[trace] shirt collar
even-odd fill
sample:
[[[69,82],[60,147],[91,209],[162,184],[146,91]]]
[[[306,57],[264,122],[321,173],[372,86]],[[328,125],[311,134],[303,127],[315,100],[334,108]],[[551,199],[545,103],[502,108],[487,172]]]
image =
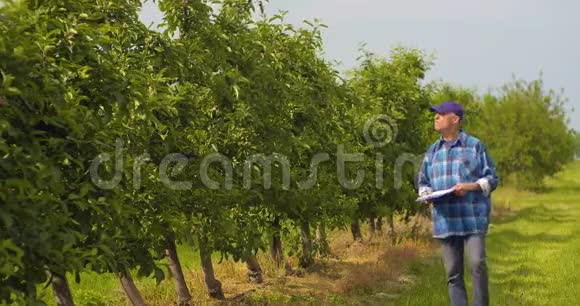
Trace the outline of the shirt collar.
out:
[[[455,146],[456,145],[460,145],[464,146],[466,143],[467,135],[462,128],[460,131],[458,138],[452,142],[451,147]],[[441,147],[445,142],[444,138],[441,136],[440,135],[439,140],[438,147]]]

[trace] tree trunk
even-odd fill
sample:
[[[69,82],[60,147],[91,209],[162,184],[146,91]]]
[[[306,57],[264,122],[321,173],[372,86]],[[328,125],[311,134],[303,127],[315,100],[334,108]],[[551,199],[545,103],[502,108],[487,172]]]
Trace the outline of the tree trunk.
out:
[[[361,242],[363,238],[361,233],[359,221],[360,220],[356,219],[352,222],[351,227],[351,232],[353,236],[354,241],[358,241]]]
[[[281,232],[280,220],[277,215],[274,219],[273,226],[274,230],[270,247],[270,252],[275,264],[278,269],[283,265],[284,265],[286,275],[292,275],[292,270],[288,262],[284,258],[281,239],[280,230]]]
[[[180,306],[184,305],[188,305],[191,300],[191,296],[185,280],[183,272],[176,250],[175,240],[168,240],[168,247],[166,250],[166,254],[168,258],[169,267],[174,279],[175,284],[177,293],[177,301]]]
[[[245,262],[248,269],[248,275],[250,282],[256,283],[258,284],[263,282],[262,270],[257,259],[255,255],[251,255],[246,258]]]
[[[273,229],[272,242],[270,246],[270,251],[272,258],[279,269],[280,265],[281,267],[283,257],[282,246],[280,234],[280,224],[279,217],[275,217],[273,223]]]
[[[299,263],[302,268],[309,268],[314,264],[314,260],[312,256],[312,242],[309,223],[307,221],[303,221],[301,224],[302,249],[302,253],[300,258]]]
[[[392,213],[387,216],[387,220],[389,229],[388,234],[391,239],[391,243],[392,245],[396,245],[396,235],[394,223],[394,217]]]
[[[374,237],[376,231],[375,218],[374,216],[370,216],[369,219],[369,239],[367,240],[371,241]]]
[[[418,213],[414,216],[415,218],[415,219],[413,223],[411,232],[412,234],[412,239],[415,241],[419,240],[418,239],[419,224],[420,218],[420,214]]]
[[[378,217],[376,223],[376,229],[378,234],[381,235],[383,234],[383,217]]]
[[[68,282],[65,275],[63,275],[53,272],[49,272],[51,279],[51,285],[53,290],[56,303],[57,306],[74,306],[74,302],[73,299]]]
[[[224,294],[221,286],[221,282],[216,279],[211,259],[211,248],[209,248],[207,241],[201,234],[199,237],[199,245],[200,259],[202,267],[204,274],[204,279],[207,291],[210,297],[216,299],[225,299]]]
[[[131,302],[135,306],[145,306],[146,304],[143,299],[140,293],[136,287],[132,278],[129,272],[127,271],[118,273],[119,280],[127,296]]]
[[[321,257],[326,257],[330,255],[330,246],[327,238],[326,231],[324,224],[320,224],[317,228],[316,233],[316,240],[319,247],[319,253]]]
[[[287,262],[289,261],[284,260],[285,275],[288,276],[293,274],[293,271],[289,263]]]

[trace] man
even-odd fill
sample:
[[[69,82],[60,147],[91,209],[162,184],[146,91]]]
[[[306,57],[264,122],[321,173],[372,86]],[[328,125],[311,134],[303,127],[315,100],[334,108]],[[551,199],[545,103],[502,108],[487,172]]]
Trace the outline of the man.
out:
[[[461,105],[452,101],[447,101],[429,109],[435,113],[434,129],[442,134],[440,138],[428,148],[419,173],[419,195],[425,195],[434,191],[454,188],[454,192],[435,199],[428,203],[432,206],[433,236],[440,242],[444,266],[446,271],[449,297],[453,306],[468,305],[463,274],[464,250],[466,250],[472,279],[473,289],[474,305],[478,306],[489,305],[488,278],[486,261],[485,238],[490,220],[491,205],[490,194],[497,187],[498,181],[494,163],[481,142],[461,129],[464,111]]]

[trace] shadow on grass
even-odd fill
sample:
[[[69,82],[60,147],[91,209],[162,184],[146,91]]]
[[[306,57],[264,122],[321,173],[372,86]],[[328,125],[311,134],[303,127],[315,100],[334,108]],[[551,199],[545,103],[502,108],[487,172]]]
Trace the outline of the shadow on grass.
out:
[[[548,282],[554,276],[548,275],[542,266],[542,262],[532,261],[534,257],[529,254],[536,249],[546,249],[547,244],[550,248],[557,249],[570,243],[580,232],[561,235],[543,232],[526,233],[525,228],[519,229],[511,229],[503,228],[496,232],[491,232],[488,236],[488,252],[494,254],[490,261],[490,283],[492,290],[502,292],[498,295],[504,299],[500,304],[513,305],[511,304],[533,305],[538,303],[537,296],[550,294],[551,289]],[[506,224],[512,222],[538,224],[538,228],[550,229],[568,224],[574,225],[577,221],[572,212],[561,207],[552,208],[544,204],[519,209],[515,214],[499,220],[495,224]]]
[[[544,188],[544,191],[548,193],[568,194],[580,194],[580,186],[558,186],[556,187],[552,186],[548,186]]]
[[[506,231],[500,235],[493,237],[493,247],[489,250],[496,255],[487,261],[490,268],[490,290],[497,292],[493,294],[506,300],[500,304],[515,305],[535,305],[537,295],[548,293],[549,289],[546,283],[550,278],[543,269],[534,262],[528,261],[522,252],[529,251],[530,246],[523,246],[523,244],[552,243],[563,244],[571,238],[554,235],[548,235],[544,234],[532,235],[523,235],[514,231]]]
[[[577,218],[571,215],[564,210],[557,208],[549,208],[546,204],[541,204],[543,205],[531,206],[517,210],[514,214],[508,215],[504,217],[499,218],[495,218],[492,222],[497,225],[501,224],[510,223],[516,220],[521,220],[533,222],[540,222],[544,223],[548,222],[553,223],[562,223],[577,222]]]

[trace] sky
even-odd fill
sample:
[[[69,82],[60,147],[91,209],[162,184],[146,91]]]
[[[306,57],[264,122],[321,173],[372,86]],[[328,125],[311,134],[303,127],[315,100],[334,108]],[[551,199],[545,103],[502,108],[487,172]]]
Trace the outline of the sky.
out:
[[[570,0],[541,1],[537,0],[488,0],[484,1],[464,0],[409,0],[403,1],[381,0],[272,0],[266,6],[267,15],[272,15],[281,10],[288,11],[285,21],[295,25],[302,25],[304,20],[318,19],[329,28],[323,30],[324,56],[328,59],[340,62],[339,69],[344,70],[356,67],[360,46],[364,43],[367,50],[379,55],[387,56],[394,46],[418,47],[435,56],[434,66],[427,76],[427,80],[440,80],[454,84],[476,89],[481,93],[497,88],[515,78],[529,80],[537,79],[541,73],[546,89],[564,90],[564,97],[568,98],[570,126],[580,132],[580,35],[580,1]],[[144,4],[140,17],[146,24],[159,23],[163,16],[151,1]]]

